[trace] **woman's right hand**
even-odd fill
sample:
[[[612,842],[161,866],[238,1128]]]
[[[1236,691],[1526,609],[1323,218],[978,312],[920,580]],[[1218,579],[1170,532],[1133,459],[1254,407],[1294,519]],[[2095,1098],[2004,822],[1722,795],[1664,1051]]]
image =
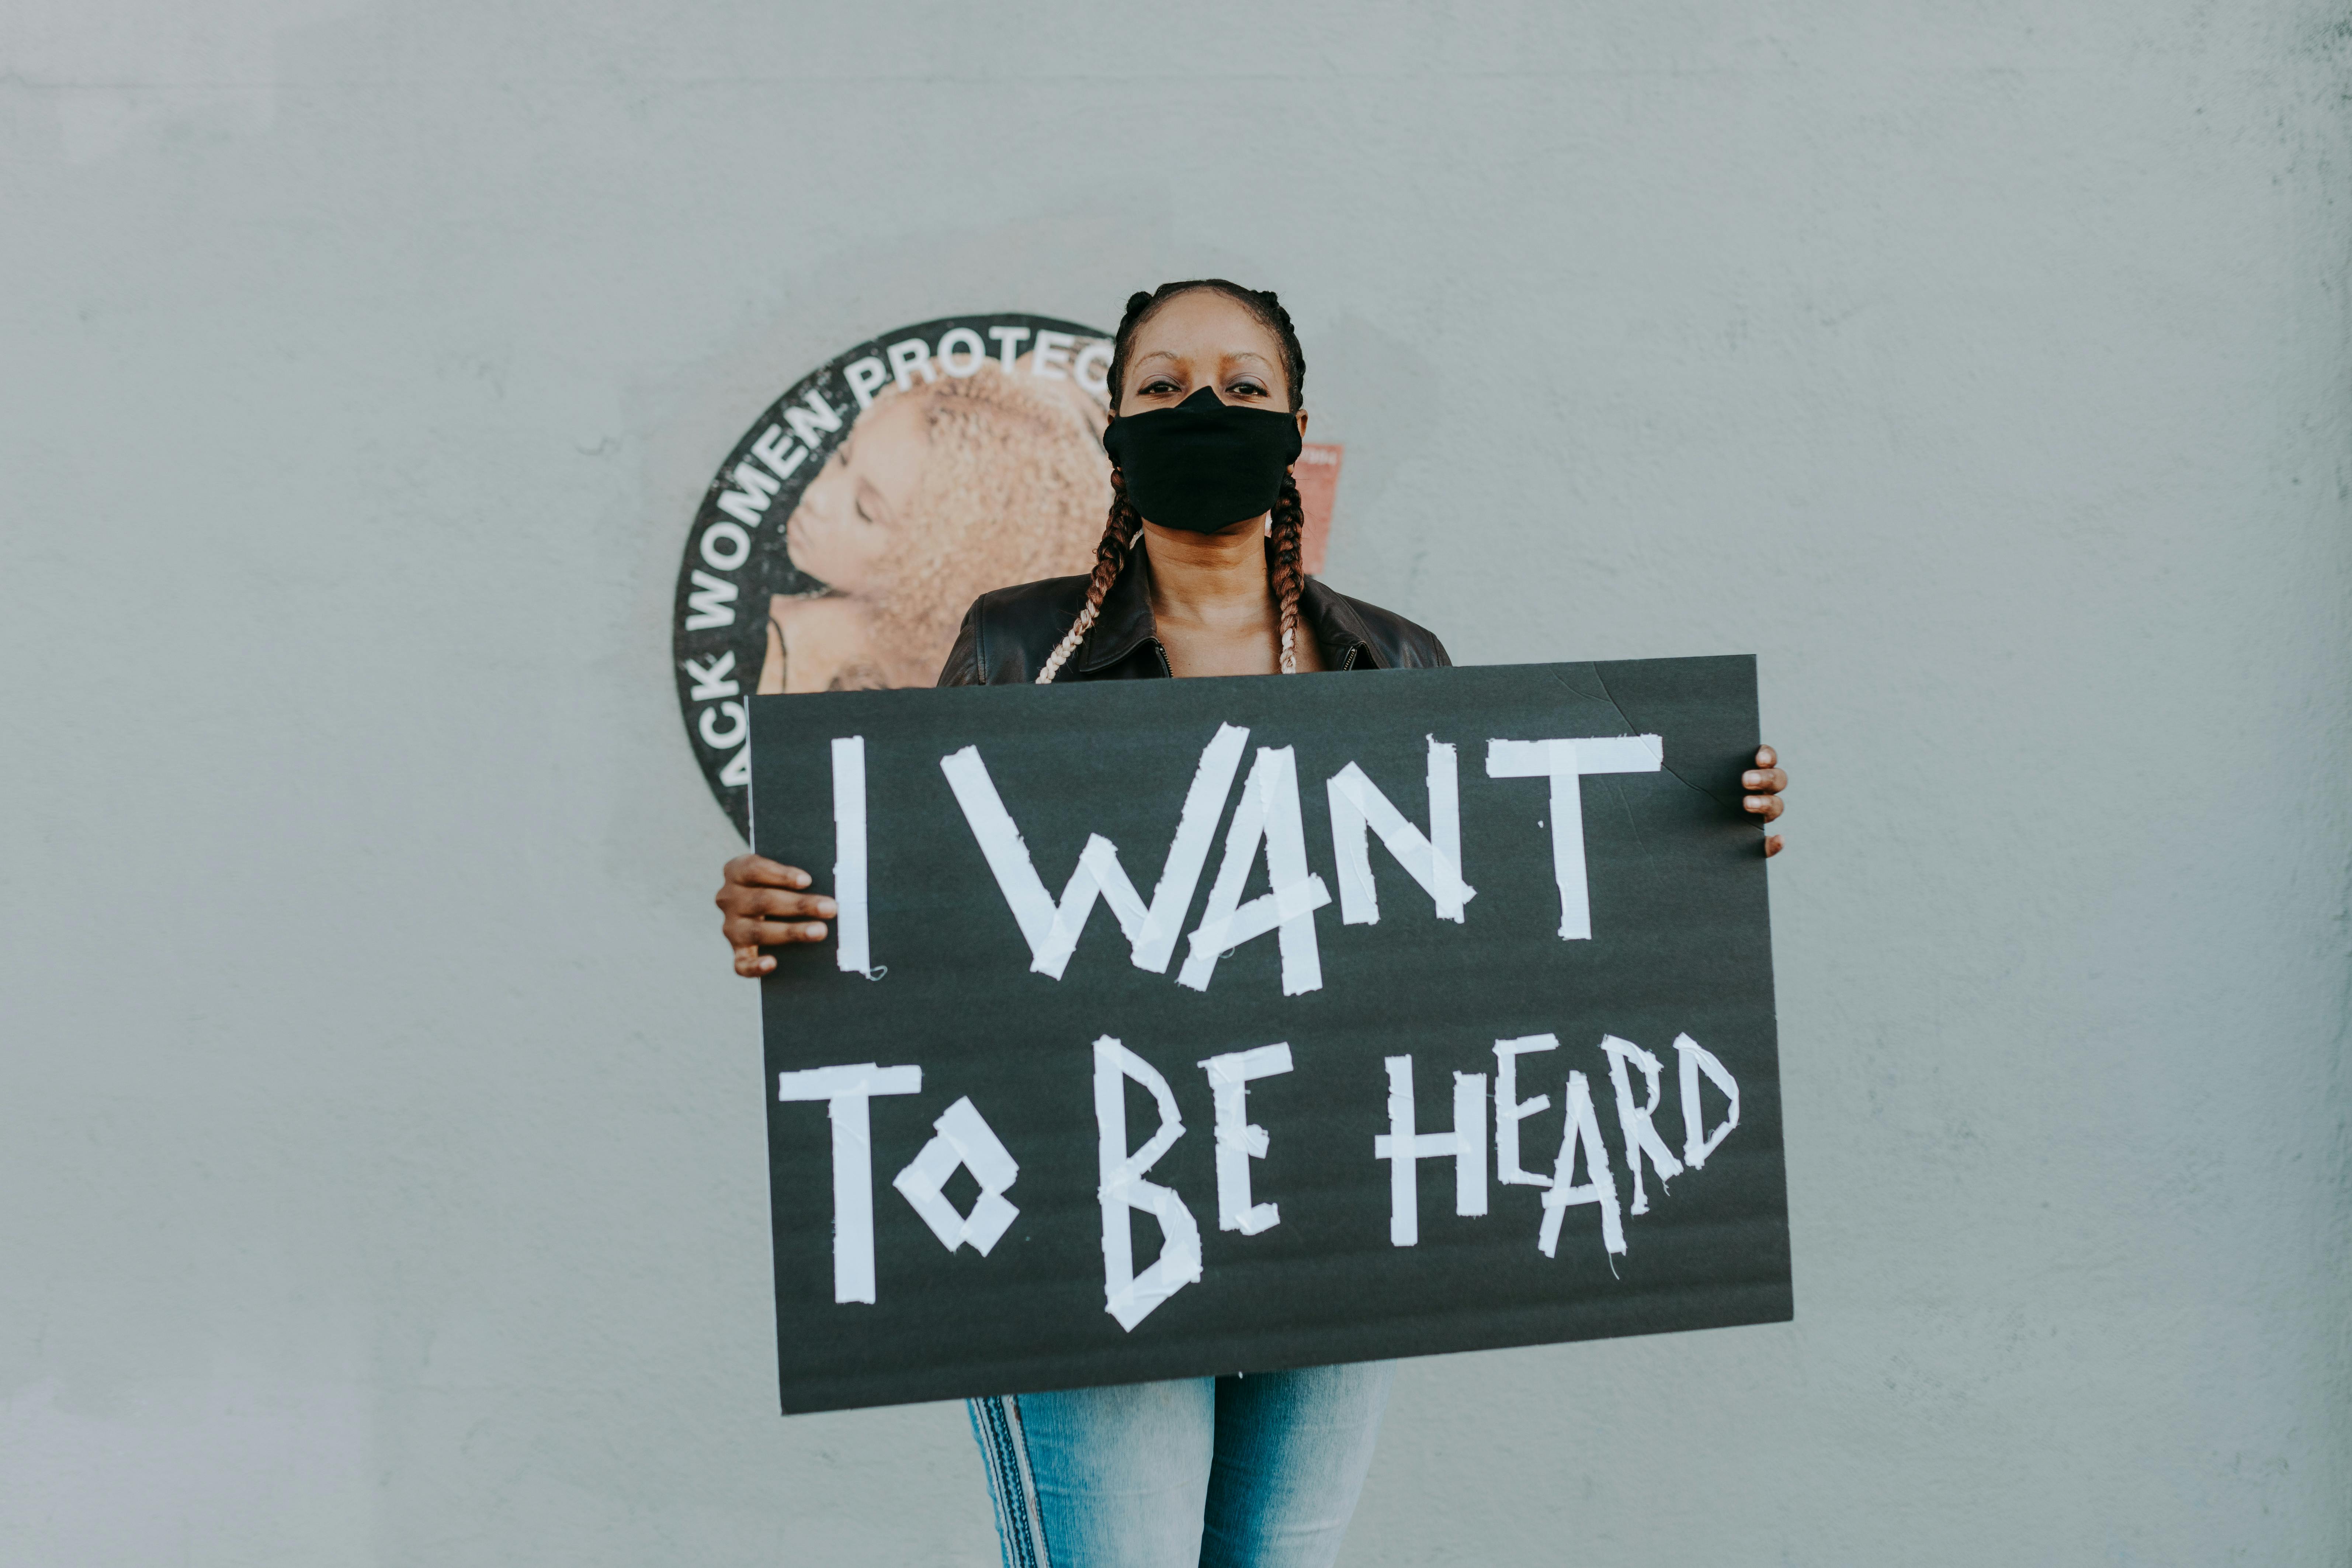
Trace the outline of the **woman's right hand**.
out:
[[[773,970],[775,958],[761,953],[761,946],[824,941],[829,928],[822,921],[836,915],[835,900],[803,891],[813,881],[806,871],[747,853],[727,862],[715,902],[723,913],[723,933],[732,948],[735,973],[745,977],[759,977]]]

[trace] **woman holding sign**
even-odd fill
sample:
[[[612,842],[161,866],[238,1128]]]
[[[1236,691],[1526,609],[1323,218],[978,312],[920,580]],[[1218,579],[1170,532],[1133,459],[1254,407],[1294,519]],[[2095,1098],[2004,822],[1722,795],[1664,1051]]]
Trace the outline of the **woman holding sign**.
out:
[[[1173,283],[1131,297],[1116,337],[1108,383],[1117,399],[1104,444],[1113,461],[1109,516],[1091,573],[984,594],[968,612],[939,683],[966,685],[1431,668],[1450,663],[1440,641],[1421,626],[1307,579],[1299,566],[1304,518],[1292,473],[1306,427],[1303,351],[1276,295],[1213,279]],[[1394,1363],[1377,1363],[973,1399],[1007,1567],[1321,1568],[1334,1561],[1369,1465]],[[805,871],[747,854],[729,863],[718,899],[739,974],[758,977],[775,966],[762,946],[824,941],[835,909]],[[1780,816],[1786,776],[1767,747],[1742,775],[1746,809],[1768,823]]]

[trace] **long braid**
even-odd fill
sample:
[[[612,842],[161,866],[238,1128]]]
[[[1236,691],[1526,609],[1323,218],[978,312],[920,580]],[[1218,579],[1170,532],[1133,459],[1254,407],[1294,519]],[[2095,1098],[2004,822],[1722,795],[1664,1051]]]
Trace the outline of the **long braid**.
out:
[[[1111,477],[1113,498],[1103,535],[1098,542],[1096,563],[1089,578],[1085,601],[1074,622],[1044,664],[1035,680],[1039,684],[1051,684],[1097,619],[1103,601],[1125,564],[1127,552],[1139,533],[1141,521],[1127,495],[1123,476],[1114,468]]]
[[[1283,352],[1291,409],[1301,406],[1305,369],[1303,351],[1290,316],[1274,291],[1251,289],[1220,278],[1168,282],[1153,291],[1131,294],[1113,340],[1113,353],[1107,374],[1112,420],[1116,420],[1124,385],[1129,348],[1135,331],[1159,305],[1179,294],[1204,288],[1223,294],[1242,304],[1277,337]],[[1102,604],[1141,532],[1142,520],[1128,498],[1122,473],[1112,469],[1113,500],[1082,608],[1035,678],[1039,684],[1051,684],[1098,617]],[[1281,673],[1297,674],[1296,642],[1299,600],[1304,579],[1300,565],[1304,527],[1303,509],[1295,479],[1286,473],[1271,517],[1275,556],[1271,585],[1276,597]]]
[[[1129,550],[1140,536],[1141,520],[1128,497],[1123,475],[1115,465],[1111,469],[1112,500],[1083,604],[1074,621],[1041,668],[1035,683],[1051,685],[1098,617],[1102,603],[1124,566]],[[1112,418],[1116,416],[1128,345],[1140,319],[1157,301],[1154,294],[1139,291],[1130,296],[1113,340],[1114,354],[1107,376]]]
[[[1273,570],[1271,582],[1276,603],[1280,673],[1297,674],[1296,640],[1304,576],[1301,567],[1304,523],[1303,504],[1294,478],[1286,473],[1281,490],[1272,510]]]

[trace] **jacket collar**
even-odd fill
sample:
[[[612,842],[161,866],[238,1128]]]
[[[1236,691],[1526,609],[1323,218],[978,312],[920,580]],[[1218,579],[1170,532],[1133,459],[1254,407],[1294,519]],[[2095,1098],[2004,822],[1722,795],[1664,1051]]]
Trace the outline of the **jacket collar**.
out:
[[[1300,598],[1300,619],[1313,630],[1328,670],[1337,671],[1353,667],[1386,668],[1387,665],[1353,603],[1310,576],[1305,580]]]
[[[1127,659],[1147,642],[1156,642],[1156,623],[1150,608],[1151,575],[1148,553],[1139,541],[1106,596],[1097,619],[1072,660],[1079,673],[1091,673]],[[1336,671],[1354,667],[1385,668],[1375,644],[1352,603],[1310,577],[1305,580],[1300,598],[1300,621],[1316,639],[1327,669]]]

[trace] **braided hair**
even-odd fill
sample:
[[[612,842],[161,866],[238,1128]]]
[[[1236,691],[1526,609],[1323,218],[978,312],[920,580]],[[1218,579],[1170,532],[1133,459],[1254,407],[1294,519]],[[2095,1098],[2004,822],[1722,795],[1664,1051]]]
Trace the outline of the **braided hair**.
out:
[[[1290,317],[1273,291],[1252,290],[1221,278],[1167,282],[1155,290],[1131,294],[1115,336],[1108,376],[1112,416],[1115,420],[1133,335],[1162,304],[1180,294],[1206,289],[1236,300],[1280,342],[1292,410],[1300,405],[1305,371],[1304,354]],[[1112,468],[1112,500],[1082,607],[1039,671],[1037,684],[1051,684],[1097,621],[1104,601],[1141,533],[1142,520],[1128,497],[1122,474]],[[1302,590],[1303,507],[1295,479],[1286,473],[1270,515],[1273,553],[1271,587],[1276,599],[1280,671],[1297,673],[1296,647],[1299,599]]]

